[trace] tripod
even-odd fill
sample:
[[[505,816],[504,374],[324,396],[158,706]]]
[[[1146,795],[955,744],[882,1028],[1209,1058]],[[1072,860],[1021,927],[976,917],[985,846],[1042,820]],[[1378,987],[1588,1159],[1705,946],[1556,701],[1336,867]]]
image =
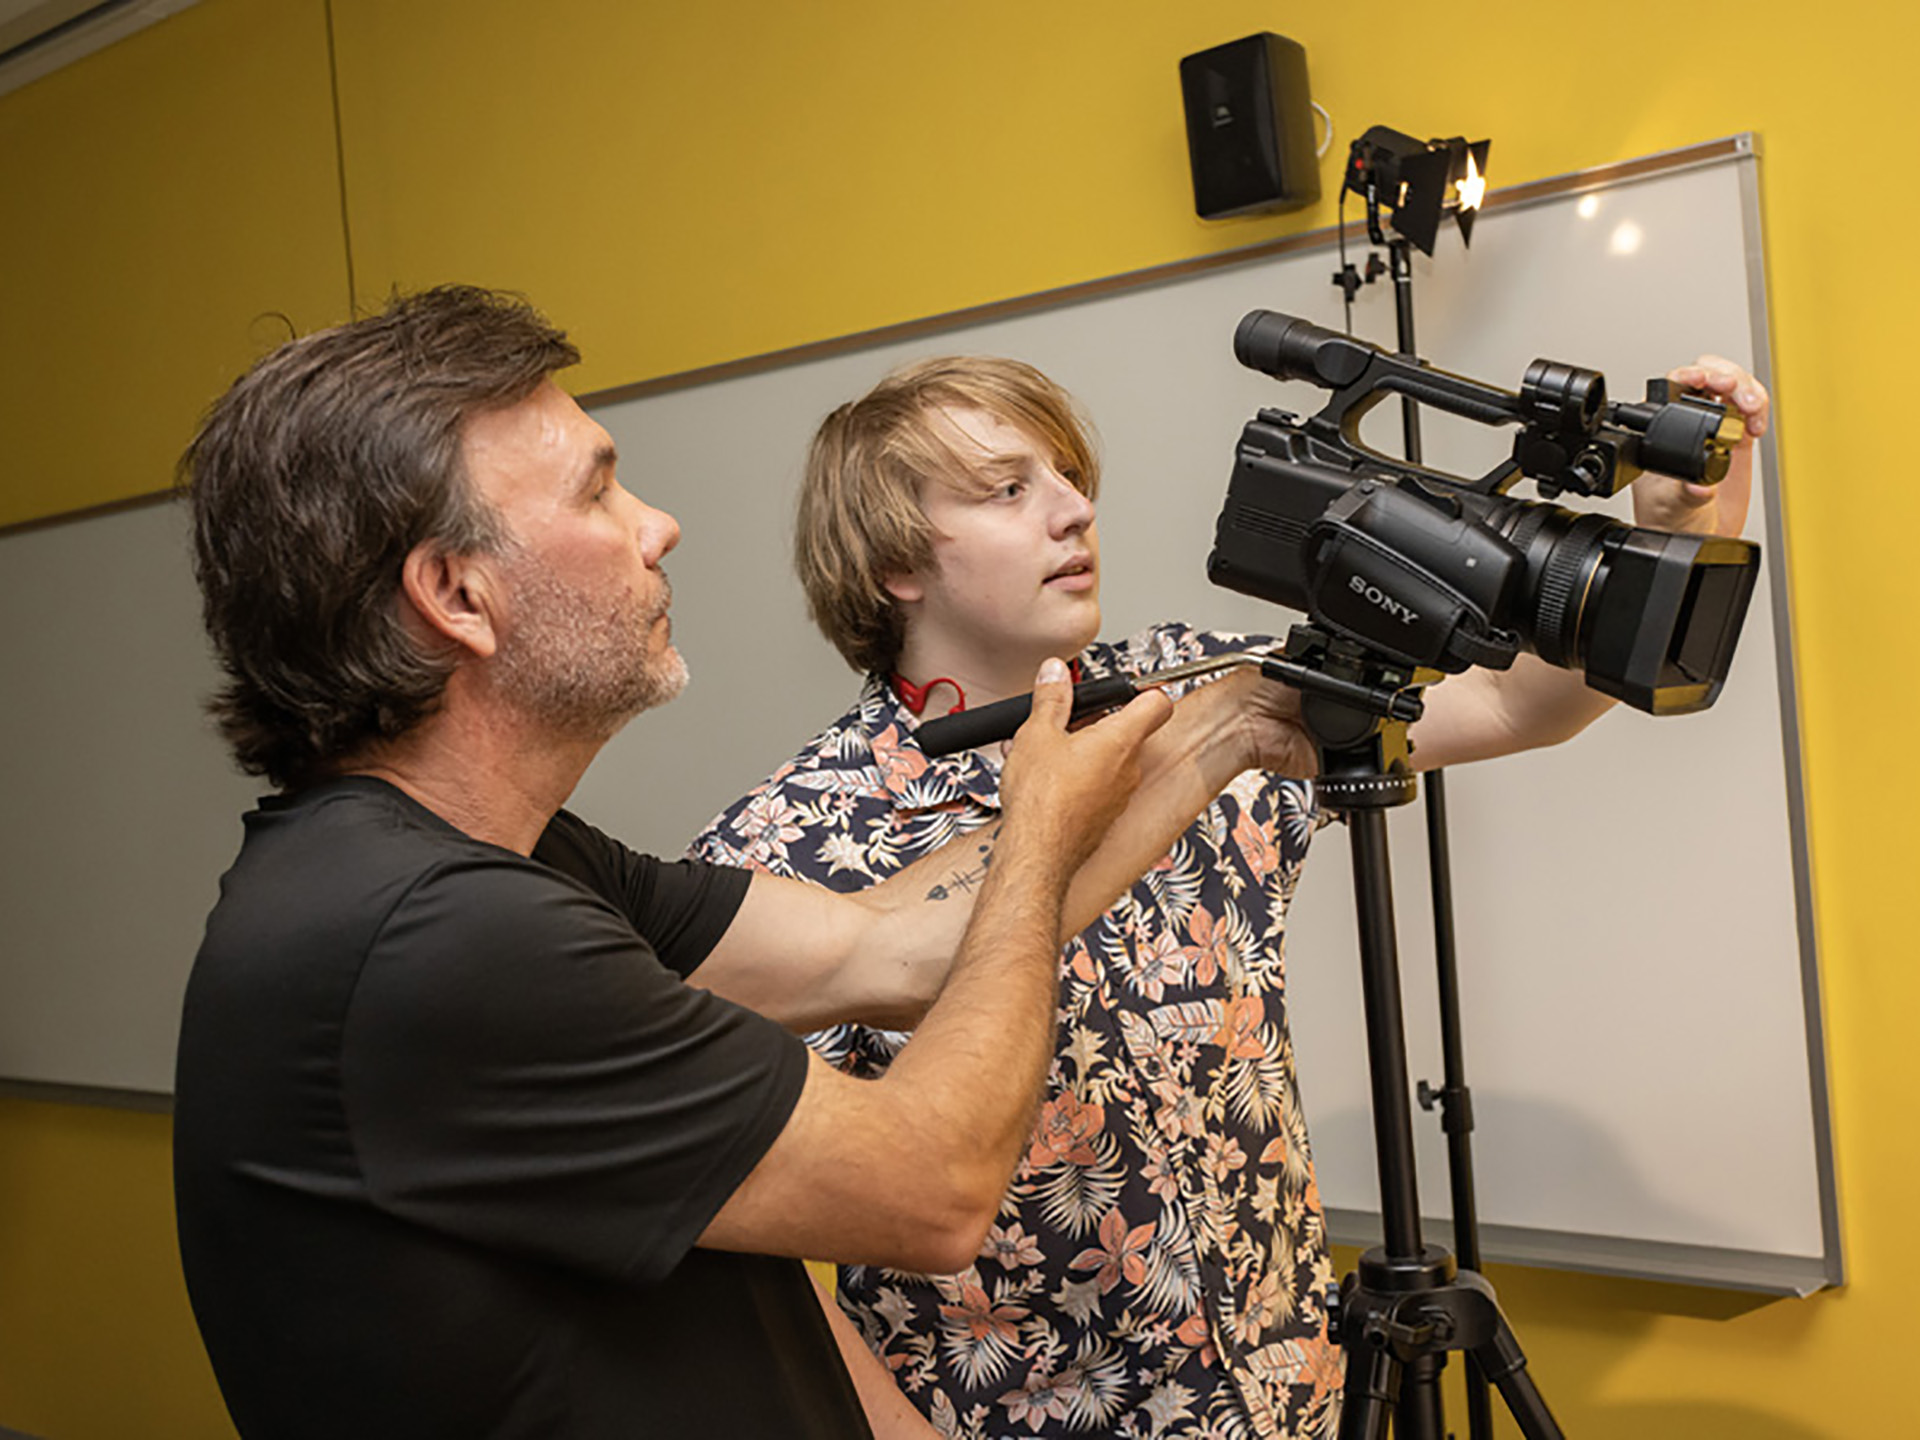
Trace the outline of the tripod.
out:
[[[1385,811],[1413,800],[1417,787],[1408,763],[1407,722],[1306,690],[1301,715],[1320,757],[1319,793],[1325,806],[1343,816],[1350,828],[1384,1240],[1361,1257],[1357,1273],[1344,1278],[1334,1311],[1335,1337],[1347,1352],[1340,1440],[1385,1440],[1391,1426],[1398,1440],[1442,1440],[1445,1430],[1438,1380],[1448,1351],[1464,1351],[1499,1392],[1528,1440],[1562,1440],[1563,1435],[1530,1377],[1523,1354],[1487,1281],[1474,1270],[1458,1270],[1449,1251],[1422,1243]],[[1304,624],[1293,629],[1285,657],[1357,685],[1394,692],[1423,684],[1435,676],[1379,659],[1363,647]]]

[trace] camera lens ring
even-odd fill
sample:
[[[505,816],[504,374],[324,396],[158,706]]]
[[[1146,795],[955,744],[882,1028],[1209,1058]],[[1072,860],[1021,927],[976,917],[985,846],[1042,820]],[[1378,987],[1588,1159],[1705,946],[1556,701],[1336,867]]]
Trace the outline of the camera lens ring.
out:
[[[1578,636],[1588,591],[1602,548],[1600,538],[1617,524],[1605,513],[1591,512],[1580,515],[1555,541],[1543,569],[1537,605],[1536,640],[1540,657],[1558,665],[1571,666],[1580,663]],[[1553,653],[1549,653],[1548,638],[1552,637]]]

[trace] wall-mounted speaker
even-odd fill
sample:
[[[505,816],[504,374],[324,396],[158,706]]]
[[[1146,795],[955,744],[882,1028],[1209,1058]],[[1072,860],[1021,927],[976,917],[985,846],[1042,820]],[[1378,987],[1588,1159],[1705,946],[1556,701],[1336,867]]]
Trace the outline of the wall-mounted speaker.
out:
[[[1297,210],[1318,200],[1321,192],[1304,47],[1277,34],[1263,32],[1182,58],[1180,68],[1196,212],[1207,220],[1252,212]]]

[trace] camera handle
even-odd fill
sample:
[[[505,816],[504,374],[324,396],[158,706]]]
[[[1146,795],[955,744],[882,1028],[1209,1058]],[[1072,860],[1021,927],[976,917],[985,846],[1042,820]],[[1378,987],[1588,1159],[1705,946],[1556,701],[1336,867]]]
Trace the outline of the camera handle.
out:
[[[1347,1351],[1340,1440],[1385,1440],[1391,1427],[1398,1440],[1442,1440],[1446,1433],[1438,1383],[1448,1350],[1466,1352],[1498,1390],[1527,1440],[1565,1440],[1526,1368],[1526,1359],[1487,1281],[1474,1270],[1458,1270],[1448,1250],[1423,1243],[1416,1178],[1410,1094],[1385,811],[1413,800],[1418,788],[1410,767],[1405,720],[1375,715],[1308,689],[1302,717],[1320,757],[1320,802],[1347,821],[1352,852],[1376,1152],[1382,1207],[1383,1243],[1363,1253],[1357,1272],[1344,1278],[1332,1309],[1332,1336]],[[1433,672],[1411,670],[1309,626],[1295,626],[1286,648],[1288,659],[1311,670],[1329,666],[1348,683],[1405,692],[1435,678]]]
[[[1073,724],[1123,705],[1147,688],[1156,688],[1242,666],[1258,666],[1264,676],[1367,715],[1390,716],[1405,722],[1419,719],[1423,706],[1415,689],[1373,686],[1335,676],[1286,657],[1261,651],[1240,651],[1211,656],[1136,676],[1110,675],[1079,682],[1074,688],[1069,720]],[[1028,693],[924,722],[914,733],[923,753],[936,758],[1009,738],[1031,714],[1032,695]]]

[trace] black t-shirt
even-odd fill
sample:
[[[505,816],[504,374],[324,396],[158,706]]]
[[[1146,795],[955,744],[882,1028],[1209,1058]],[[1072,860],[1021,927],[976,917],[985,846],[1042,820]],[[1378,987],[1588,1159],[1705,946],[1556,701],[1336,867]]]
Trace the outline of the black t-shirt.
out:
[[[247,1440],[464,1437],[863,1436],[868,1431],[799,1262],[693,1248],[696,1238],[783,1128],[805,1080],[806,1050],[772,1021],[683,983],[731,922],[749,883],[742,873],[639,857],[563,811],[529,859],[470,838],[387,784],[355,777],[261,804],[223,886],[187,989],[176,1084],[175,1183],[182,1257],[196,1316],[234,1421]]]

